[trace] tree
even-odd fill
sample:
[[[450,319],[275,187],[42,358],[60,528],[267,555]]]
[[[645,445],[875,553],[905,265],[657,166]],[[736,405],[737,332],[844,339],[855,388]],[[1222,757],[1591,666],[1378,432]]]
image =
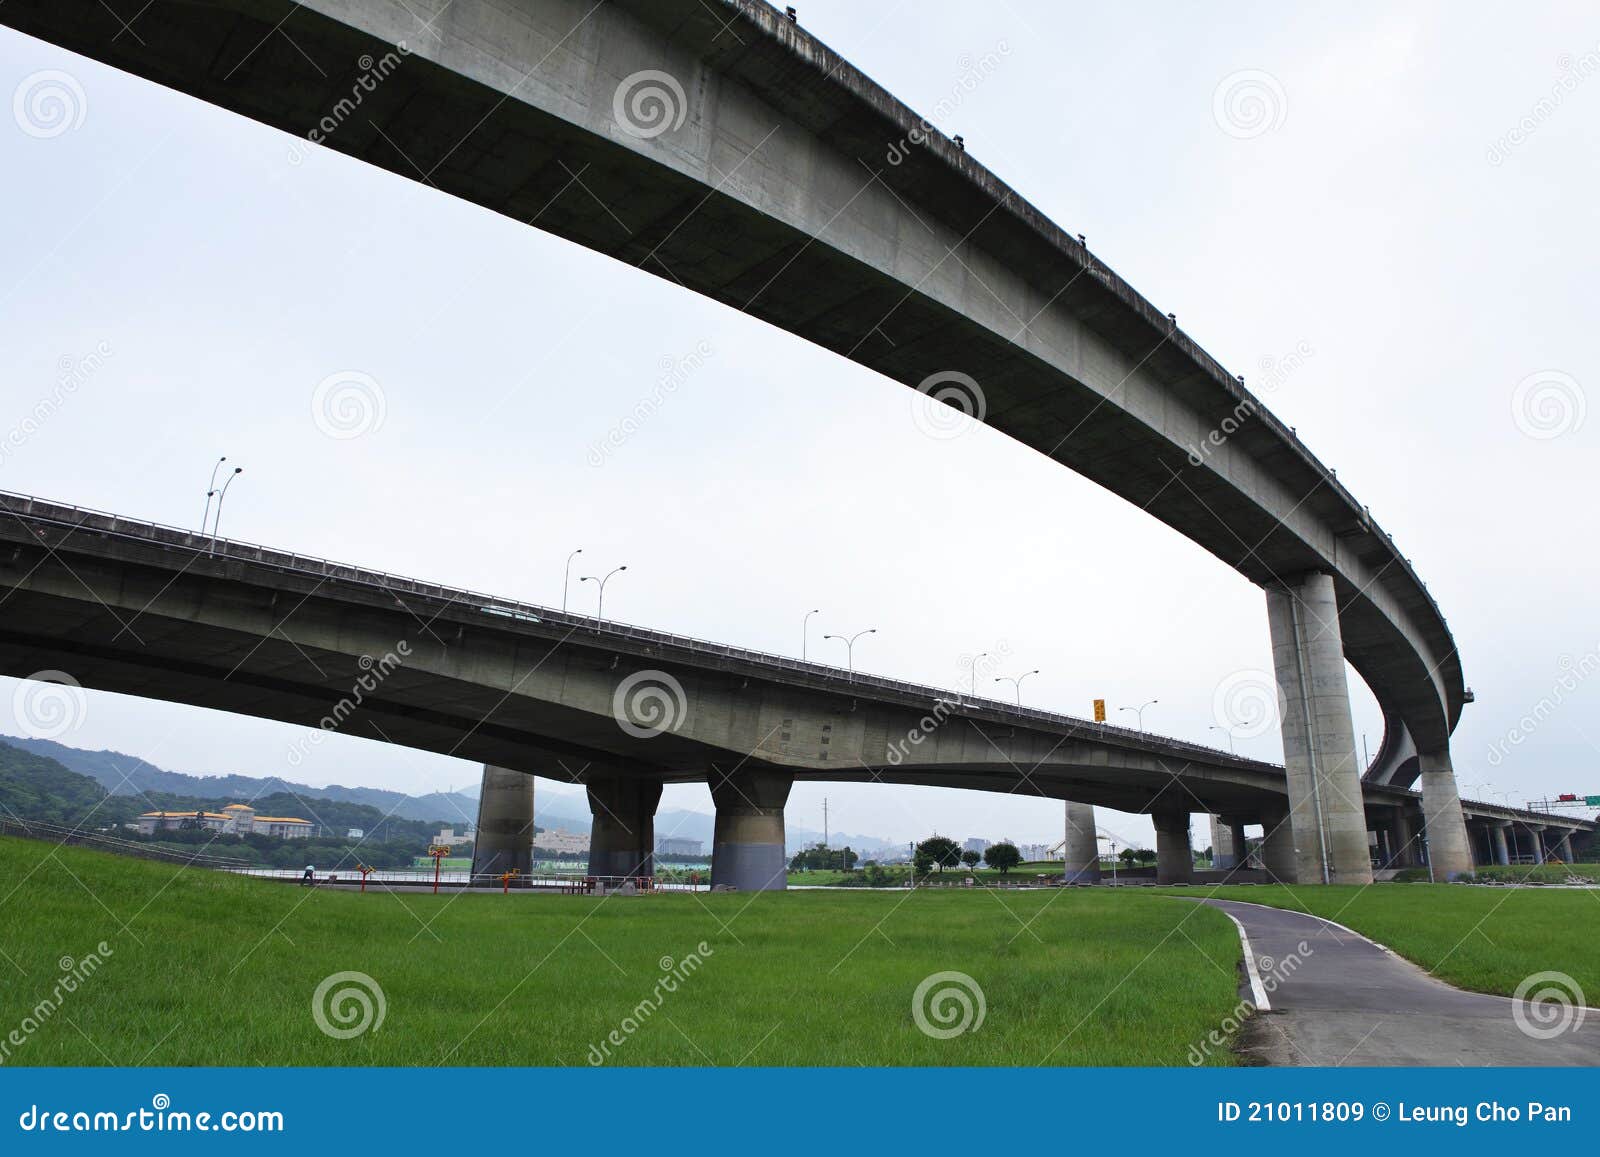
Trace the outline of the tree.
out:
[[[1125,866],[1131,868],[1138,858],[1137,850],[1131,847],[1123,848],[1117,855],[1117,858],[1123,862]]]
[[[917,845],[916,854],[920,857],[925,857],[942,871],[947,867],[953,867],[960,862],[960,847],[949,837],[934,835]]]
[[[989,846],[984,853],[984,860],[989,866],[997,869],[1004,875],[1021,863],[1023,858],[1018,848],[1010,842],[1003,841]]]
[[[932,858],[922,853],[920,849],[915,853],[913,860],[913,874],[918,877],[925,877],[930,873],[933,867],[933,862]]]
[[[1134,854],[1137,861],[1143,864],[1154,863],[1157,859],[1157,853],[1153,850],[1145,848],[1134,849]]]
[[[974,850],[966,850],[961,853],[960,858],[961,862],[970,869],[975,867],[983,857],[980,853]]]

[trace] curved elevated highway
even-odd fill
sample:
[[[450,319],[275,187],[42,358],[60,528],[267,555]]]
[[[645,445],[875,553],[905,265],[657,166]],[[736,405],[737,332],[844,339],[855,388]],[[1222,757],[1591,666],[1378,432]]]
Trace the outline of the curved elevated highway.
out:
[[[1219,814],[1239,835],[1245,822],[1264,825],[1264,866],[1279,878],[1295,878],[1285,769],[1209,748],[1048,712],[590,618],[0,492],[0,675],[68,677],[88,687],[215,708],[397,743],[486,763],[483,851],[514,857],[531,846],[531,773],[586,784],[594,816],[592,872],[622,876],[649,871],[655,805],[665,782],[708,781],[717,807],[716,880],[744,887],[781,886],[785,862],[782,806],[795,779],[868,781],[974,788],[1150,813],[1156,822],[1163,880],[1189,876],[1191,812]],[[1382,860],[1402,864],[1416,860],[1416,792],[1367,784],[1363,829],[1377,831]],[[1525,852],[1531,823],[1556,829],[1554,840],[1593,824],[1525,816],[1511,843]],[[1092,815],[1079,815],[1087,840],[1071,854],[1084,875],[1098,862]]]
[[[1265,589],[1282,702],[1296,879],[1358,881],[1371,878],[1343,660],[1348,659],[1379,699],[1388,729],[1369,781],[1401,789],[1420,779],[1432,863],[1446,875],[1471,868],[1448,740],[1469,697],[1449,628],[1422,581],[1369,512],[1296,437],[1175,323],[965,151],[769,4],[746,0],[157,0],[121,16],[99,0],[7,0],[0,23],[261,121],[307,139],[562,236],[761,318],[913,387],[957,382],[988,423],[1147,510]],[[648,86],[663,97],[655,122],[635,98]]]

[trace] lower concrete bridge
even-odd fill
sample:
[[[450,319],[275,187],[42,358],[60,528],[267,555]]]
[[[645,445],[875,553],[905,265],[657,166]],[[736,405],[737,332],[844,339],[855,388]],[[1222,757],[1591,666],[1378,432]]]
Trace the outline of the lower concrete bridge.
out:
[[[586,785],[593,816],[590,871],[607,877],[651,874],[656,806],[665,783],[707,782],[716,808],[712,882],[747,889],[784,886],[784,804],[796,779],[949,786],[1069,800],[1068,869],[1086,879],[1095,872],[1094,805],[1153,815],[1162,880],[1189,878],[1192,813],[1209,813],[1230,839],[1247,824],[1263,824],[1266,868],[1285,881],[1316,882],[1292,836],[1285,768],[1195,744],[933,688],[595,619],[18,495],[0,495],[0,674],[75,682],[85,687],[197,705],[381,740],[485,763],[478,868],[487,871],[527,865],[532,843],[533,774]],[[1427,821],[1418,792],[1369,782],[1356,806],[1390,859],[1418,855]],[[1546,841],[1593,825],[1543,815]],[[1484,812],[1474,818],[1499,830],[1502,819]]]

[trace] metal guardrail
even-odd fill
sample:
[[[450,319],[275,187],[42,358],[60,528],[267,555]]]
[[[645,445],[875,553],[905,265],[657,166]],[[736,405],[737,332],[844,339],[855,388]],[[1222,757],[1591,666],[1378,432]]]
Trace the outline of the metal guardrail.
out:
[[[13,836],[48,841],[170,863],[235,871],[252,866],[250,861],[233,858],[207,855],[199,853],[187,854],[173,849],[110,835],[102,831],[70,827],[47,822],[18,819],[0,819],[0,836]]]
[[[0,507],[21,518],[141,543],[184,549],[202,555],[248,562],[289,573],[367,586],[395,597],[397,591],[441,600],[517,622],[518,618],[590,632],[599,637],[666,647],[811,676],[840,691],[866,688],[893,693],[928,702],[978,709],[1022,722],[1044,724],[1088,737],[1125,742],[1137,748],[1163,744],[1178,752],[1237,767],[1283,771],[1282,765],[1244,758],[1222,749],[960,692],[879,676],[611,620],[575,615],[533,604],[231,539],[226,539],[0,489]]]

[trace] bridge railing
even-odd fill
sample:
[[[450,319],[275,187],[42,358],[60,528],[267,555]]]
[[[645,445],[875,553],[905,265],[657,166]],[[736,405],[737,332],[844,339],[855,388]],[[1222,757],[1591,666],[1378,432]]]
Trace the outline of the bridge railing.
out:
[[[1162,742],[1178,752],[1237,766],[1278,769],[1277,765],[1238,756],[1232,752],[1195,742],[1156,735],[1054,711],[1028,707],[947,688],[939,688],[622,622],[577,615],[534,604],[245,542],[0,490],[0,506],[23,518],[147,544],[152,543],[214,557],[241,560],[295,574],[367,586],[397,598],[399,593],[416,594],[507,618],[564,626],[596,636],[683,649],[691,653],[735,660],[809,676],[839,691],[862,688],[891,692],[927,703],[976,708],[1023,722],[1046,724],[1088,737],[1123,741],[1139,746]]]

